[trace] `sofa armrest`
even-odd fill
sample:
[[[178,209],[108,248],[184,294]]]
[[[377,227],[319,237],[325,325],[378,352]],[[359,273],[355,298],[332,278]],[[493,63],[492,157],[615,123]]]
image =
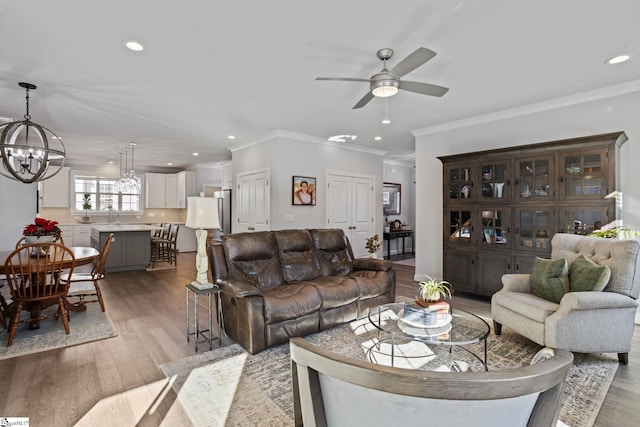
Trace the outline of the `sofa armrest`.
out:
[[[355,270],[363,270],[384,271],[390,271],[392,266],[391,262],[384,260],[369,258],[356,258],[353,265]]]
[[[230,294],[239,298],[251,296],[262,296],[261,291],[252,284],[248,282],[226,278],[217,279],[216,283],[219,285],[222,291]]]
[[[614,292],[606,292],[586,291],[584,292],[570,292],[564,295],[560,303],[560,307],[558,311],[581,310],[607,309],[626,308],[634,308],[639,305],[635,300],[627,296]]]
[[[514,292],[531,293],[531,274],[504,274],[502,277],[502,282],[503,286],[502,290]]]

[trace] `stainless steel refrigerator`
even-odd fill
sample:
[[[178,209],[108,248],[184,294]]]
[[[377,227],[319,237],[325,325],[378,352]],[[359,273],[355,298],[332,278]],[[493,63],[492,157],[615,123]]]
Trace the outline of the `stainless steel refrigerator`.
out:
[[[218,198],[218,204],[220,224],[221,224],[220,234],[228,234],[232,233],[232,189],[226,189],[224,190],[217,191],[214,193],[214,197]]]

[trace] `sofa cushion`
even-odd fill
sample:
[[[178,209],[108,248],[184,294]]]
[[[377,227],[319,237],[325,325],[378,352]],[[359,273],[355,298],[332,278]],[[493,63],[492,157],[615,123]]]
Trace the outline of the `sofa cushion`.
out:
[[[350,276],[356,280],[360,293],[360,299],[366,299],[376,297],[391,291],[393,288],[394,278],[390,272],[384,271],[361,270],[353,272]],[[391,295],[392,300],[395,295]]]
[[[608,266],[601,266],[592,261],[583,254],[572,262],[569,271],[569,284],[571,292],[586,291],[602,291],[606,286],[610,278],[611,272]]]
[[[263,292],[264,304],[264,311],[265,323],[270,324],[286,320],[298,318],[318,311],[322,304],[322,298],[316,288],[307,284],[285,284],[274,289]]]
[[[320,276],[312,282],[303,282],[315,287],[321,295],[322,301],[322,310],[330,309],[347,305],[359,299],[360,295],[360,289],[355,279],[349,277],[339,276]]]
[[[347,276],[353,271],[353,254],[343,230],[339,229],[313,229],[309,230],[319,255],[319,260],[322,272],[324,276],[335,275]]]
[[[222,236],[222,242],[227,258],[227,266],[229,277],[239,280],[249,281],[262,290],[273,289],[285,283],[280,264],[272,232],[255,232],[253,233],[244,233],[230,234]]]
[[[284,278],[286,282],[313,280],[321,275],[321,271],[320,266],[312,239],[308,230],[282,230],[274,232],[275,240],[279,253]]]
[[[546,299],[555,303],[559,303],[565,293],[569,291],[568,270],[568,266],[566,258],[555,259],[551,260],[536,257],[531,278],[531,289],[533,294],[542,298]]]

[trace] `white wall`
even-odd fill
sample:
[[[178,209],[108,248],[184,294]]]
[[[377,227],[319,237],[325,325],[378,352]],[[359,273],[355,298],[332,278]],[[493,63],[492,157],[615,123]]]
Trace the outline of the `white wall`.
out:
[[[0,205],[0,250],[14,250],[16,242],[22,237],[22,231],[25,226],[32,223],[36,215],[36,184],[25,184],[0,175],[0,198],[3,202]]]
[[[271,229],[306,228],[326,228],[325,210],[326,204],[326,172],[374,176],[377,187],[375,205],[380,207],[376,212],[375,224],[378,232],[382,233],[382,181],[383,167],[382,160],[384,152],[359,148],[356,150],[344,147],[321,138],[285,131],[274,131],[248,144],[231,148],[232,154],[234,188],[236,188],[236,174],[271,167]],[[292,205],[292,176],[316,177],[316,206]]]

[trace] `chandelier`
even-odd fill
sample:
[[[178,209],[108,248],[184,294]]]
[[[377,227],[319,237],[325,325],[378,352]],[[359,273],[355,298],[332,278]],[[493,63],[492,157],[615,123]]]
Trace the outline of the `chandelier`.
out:
[[[29,113],[29,90],[36,90],[36,86],[30,83],[20,82],[19,86],[26,89],[26,113],[22,121],[14,121],[0,125],[0,153],[2,160],[3,168],[0,168],[0,175],[25,183],[31,183],[48,179],[58,173],[63,167],[66,154],[65,148],[60,139],[50,130],[31,121],[31,117]]]
[[[135,142],[130,142],[132,156],[131,169],[127,174],[126,170],[121,177],[116,183],[116,191],[123,193],[139,193],[141,189],[141,179],[135,175],[134,162],[134,148],[136,144]],[[127,160],[125,160],[125,171],[127,166]],[[125,151],[125,157],[126,155],[126,149]]]

